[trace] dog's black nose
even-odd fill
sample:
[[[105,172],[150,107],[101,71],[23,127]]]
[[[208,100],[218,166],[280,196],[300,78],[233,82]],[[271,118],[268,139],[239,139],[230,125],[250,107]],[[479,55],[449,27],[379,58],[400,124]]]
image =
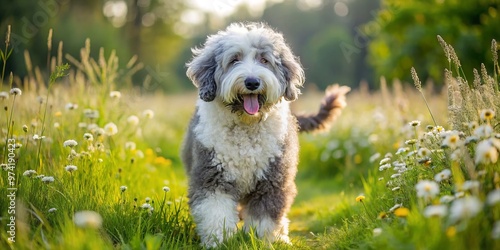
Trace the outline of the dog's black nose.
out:
[[[258,89],[260,85],[260,83],[259,79],[252,77],[248,77],[250,78],[246,78],[244,82],[247,89],[252,91]]]

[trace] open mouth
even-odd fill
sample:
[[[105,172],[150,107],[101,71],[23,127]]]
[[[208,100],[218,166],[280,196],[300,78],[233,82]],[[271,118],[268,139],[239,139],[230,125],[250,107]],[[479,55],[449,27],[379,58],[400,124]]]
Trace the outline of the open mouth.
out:
[[[251,115],[255,115],[259,111],[260,107],[259,100],[259,96],[256,94],[246,94],[242,95],[243,104],[243,108],[247,114]]]

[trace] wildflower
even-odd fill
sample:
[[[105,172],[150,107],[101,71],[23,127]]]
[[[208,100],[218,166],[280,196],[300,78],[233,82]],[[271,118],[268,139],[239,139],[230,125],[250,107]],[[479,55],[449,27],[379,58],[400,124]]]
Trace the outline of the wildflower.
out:
[[[94,129],[94,133],[95,133],[97,137],[103,136],[106,132],[103,128],[96,127],[98,128]]]
[[[125,192],[127,190],[127,186],[121,186],[120,188],[121,192]]]
[[[5,100],[9,98],[9,94],[7,92],[3,91],[1,92],[0,93],[0,100]]]
[[[395,191],[401,190],[400,189],[400,187],[398,186],[396,187],[395,187],[390,190]]]
[[[382,171],[391,167],[391,164],[389,163],[387,164],[385,164],[379,167],[379,171]]]
[[[55,208],[51,208],[47,211],[50,213],[53,213],[57,211],[57,209]]]
[[[83,136],[84,139],[88,141],[93,141],[93,135],[89,133],[85,133]]]
[[[475,143],[480,140],[479,139],[477,136],[471,135],[473,136],[470,136],[466,137],[465,141],[465,145],[469,145],[471,143]]]
[[[425,199],[434,198],[438,193],[439,195],[439,186],[436,182],[427,180],[421,180],[416,184],[417,196]]]
[[[447,213],[447,206],[443,205],[431,205],[426,207],[423,213],[425,217],[429,218],[430,217],[444,217]]]
[[[376,237],[382,234],[383,231],[382,228],[374,228],[373,231],[373,236]]]
[[[139,121],[139,118],[137,116],[133,115],[132,115],[128,117],[127,120],[128,123],[134,126],[137,125],[138,125]]]
[[[34,134],[32,138],[34,139],[32,140],[38,141],[36,140],[41,140],[45,138],[45,136],[39,136],[38,134]]]
[[[379,176],[378,181],[380,181],[384,180],[384,177],[380,177]]]
[[[401,207],[402,207],[403,204],[401,202],[400,204],[396,204],[392,207],[389,209],[390,214],[391,213],[395,211],[397,209]]]
[[[84,129],[88,127],[87,123],[83,122],[79,122],[78,124],[78,128]]]
[[[23,176],[31,177],[35,175],[36,175],[36,171],[34,170],[26,170],[23,174]]]
[[[398,217],[407,217],[410,211],[409,209],[404,207],[401,207],[394,210],[394,214]]]
[[[402,175],[400,173],[396,173],[396,174],[391,175],[391,178],[398,178]]]
[[[451,205],[450,210],[450,219],[453,223],[461,219],[468,219],[473,217],[477,215],[482,209],[483,205],[479,199],[473,196],[468,196],[470,197],[466,197],[455,200]]]
[[[421,122],[417,120],[413,120],[415,121],[411,121],[409,124],[410,126],[415,127],[419,126]]]
[[[496,189],[488,193],[486,200],[488,205],[492,206],[500,202],[500,189]]]
[[[133,142],[129,141],[125,143],[125,149],[131,151],[135,150],[136,148],[136,144]]]
[[[490,109],[484,109],[480,111],[480,116],[481,120],[485,121],[489,121],[494,118],[495,114],[494,110]]]
[[[443,170],[437,174],[435,175],[434,180],[437,182],[441,182],[445,180],[448,180],[450,178],[451,174],[451,170],[449,169],[445,169]]]
[[[409,148],[405,147],[400,147],[402,148],[399,148],[395,154],[398,155],[405,153],[409,151]]]
[[[451,226],[447,228],[445,233],[447,237],[452,238],[455,236],[457,231],[455,227],[453,226]]]
[[[50,176],[45,176],[41,178],[41,181],[46,184],[47,184],[51,183],[55,181],[54,177]]]
[[[74,214],[73,221],[74,222],[76,226],[83,228],[90,228],[97,229],[101,227],[102,225],[102,219],[101,215],[96,212],[92,211],[79,211]]]
[[[441,145],[442,147],[447,148],[456,149],[459,145],[460,147],[460,140],[459,133],[456,131],[451,131],[451,132],[447,134]]]
[[[154,116],[154,111],[151,110],[151,109],[147,109],[143,111],[142,115],[147,118],[150,119],[152,119]]]
[[[152,208],[151,204],[147,203],[145,203],[141,205],[141,208],[145,210],[150,209]]]
[[[424,147],[418,149],[417,155],[422,158],[426,158],[431,157],[429,156],[433,153],[430,150]]]
[[[391,159],[392,158],[384,158],[380,161],[379,165],[383,165],[389,163]]]
[[[28,126],[27,125],[23,125],[22,128],[25,133],[29,132],[28,131]]]
[[[146,203],[148,203],[152,200],[151,199],[150,197],[146,197],[145,199]]]
[[[72,148],[78,145],[78,143],[74,140],[67,140],[65,141],[64,141],[63,145],[64,147],[68,147]]]
[[[68,103],[65,105],[65,109],[68,110],[74,110],[78,108],[78,105],[70,102],[71,103]]]
[[[488,124],[484,124],[474,129],[473,134],[474,135],[480,138],[485,138],[490,137],[490,136],[493,132],[493,128]]]
[[[405,140],[405,145],[413,145],[417,143],[417,140],[415,139],[411,139],[406,141]]]
[[[116,135],[114,134],[118,133],[118,129],[116,125],[113,123],[111,122],[109,123],[104,126],[104,130],[106,134],[106,135],[111,136]]]
[[[491,234],[492,238],[497,240],[500,239],[500,221],[496,221],[493,226],[493,228]]]
[[[492,144],[489,140],[484,140],[480,142],[479,142],[477,146],[476,147],[475,164],[477,165],[481,163],[486,164],[492,163],[493,164],[497,162],[498,158],[498,151]]]
[[[465,181],[462,185],[462,190],[465,191],[474,190],[479,188],[480,186],[480,185],[479,181],[467,180],[469,181]]]
[[[77,170],[78,168],[74,165],[67,165],[65,168],[66,171],[70,173],[71,173]]]
[[[164,192],[169,192],[170,190],[170,188],[166,186],[164,186],[163,189]]]
[[[383,219],[387,218],[387,213],[385,212],[380,212],[378,216],[377,215],[377,219]]]
[[[117,91],[111,91],[110,93],[110,97],[116,99],[122,98],[121,97],[121,92]]]
[[[90,119],[95,119],[99,118],[100,115],[98,110],[87,109],[86,108],[83,112],[86,117]]]
[[[365,196],[361,195],[360,195],[356,197],[356,202],[363,202],[365,198]]]
[[[13,96],[22,95],[22,93],[21,89],[17,88],[12,88],[10,91],[10,95],[15,95]]]
[[[448,203],[452,202],[455,198],[455,196],[447,195],[445,195],[440,198],[440,203]]]

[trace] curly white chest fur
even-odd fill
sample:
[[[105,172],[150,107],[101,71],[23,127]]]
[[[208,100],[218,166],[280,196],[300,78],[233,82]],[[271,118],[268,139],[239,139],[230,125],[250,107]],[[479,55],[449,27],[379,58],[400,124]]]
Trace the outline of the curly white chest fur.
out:
[[[206,148],[215,150],[215,156],[212,162],[213,166],[224,170],[224,175],[225,181],[236,183],[237,187],[241,193],[249,193],[253,188],[256,181],[265,177],[265,172],[268,168],[269,162],[281,157],[283,142],[287,133],[288,121],[288,116],[290,115],[289,104],[283,101],[277,104],[275,108],[269,112],[267,118],[255,123],[245,124],[233,113],[221,106],[222,104],[218,102],[207,103],[200,100],[197,104],[198,108],[199,123],[194,129],[195,136]]]

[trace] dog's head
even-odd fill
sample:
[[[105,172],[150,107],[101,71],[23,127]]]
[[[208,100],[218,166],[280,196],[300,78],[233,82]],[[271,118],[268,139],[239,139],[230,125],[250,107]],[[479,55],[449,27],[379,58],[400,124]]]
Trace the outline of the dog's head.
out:
[[[304,72],[298,60],[285,42],[283,36],[265,25],[260,23],[251,23],[247,24],[235,23],[214,35],[208,37],[202,48],[193,49],[194,58],[188,64],[187,75],[199,90],[199,97],[207,103],[216,100],[222,102],[232,109],[232,111],[252,116],[256,115],[269,109],[283,98],[288,101],[294,101],[300,93],[299,87],[304,83]]]

